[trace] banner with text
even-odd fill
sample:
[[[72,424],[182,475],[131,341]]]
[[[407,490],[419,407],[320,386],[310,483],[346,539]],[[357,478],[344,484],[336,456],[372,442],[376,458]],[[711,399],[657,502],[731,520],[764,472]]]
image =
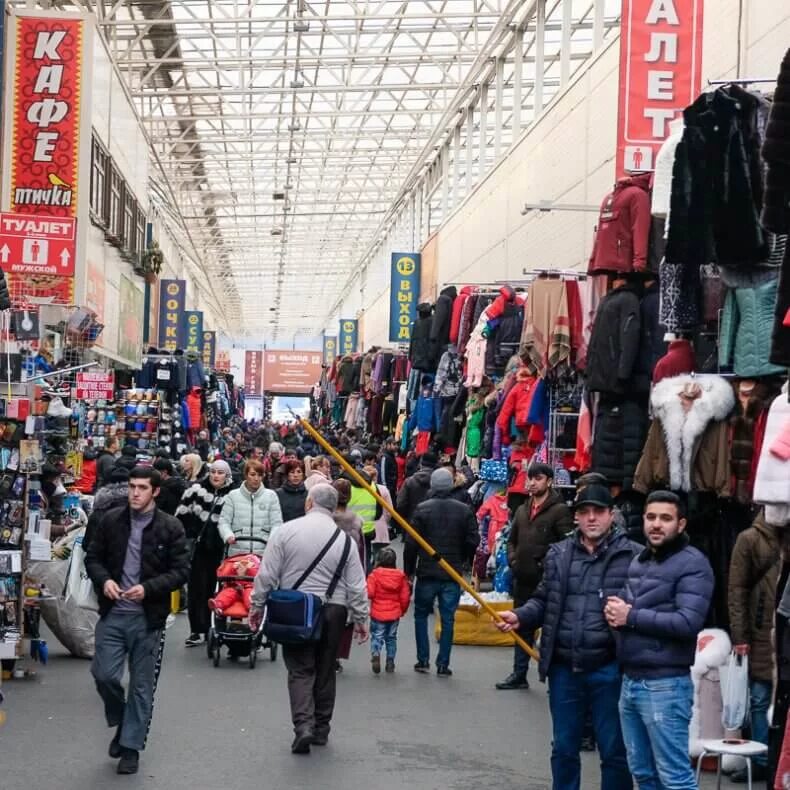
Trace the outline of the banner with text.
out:
[[[358,321],[355,319],[340,319],[339,324],[339,353],[343,355],[348,354],[352,354],[357,351],[358,335]]]
[[[89,371],[80,371],[76,373],[76,398],[82,400],[102,400],[113,401],[115,397],[114,388],[114,372],[103,370],[91,370]]]
[[[338,346],[337,337],[324,335],[323,338],[323,361],[325,365],[331,365],[337,354]]]
[[[259,350],[255,351],[246,350],[245,355],[245,374],[244,378],[246,395],[260,397],[263,391],[262,373],[263,369],[263,352]]]
[[[266,393],[308,395],[316,383],[320,380],[322,364],[322,353],[315,351],[279,351],[265,350],[264,355],[263,388]]]
[[[703,0],[623,0],[621,30],[617,156],[617,175],[654,169],[656,153],[669,133],[668,124],[701,93],[702,71]]]
[[[90,66],[93,60],[93,24],[88,16],[23,12],[9,17],[5,83],[8,87],[4,114],[5,166],[3,181],[2,207],[15,213],[74,222],[78,216],[87,217],[89,203],[91,96]],[[74,267],[76,255],[84,252],[86,230],[82,229],[75,254],[74,245],[62,249],[50,239],[32,234],[23,248],[20,261],[9,261],[8,284],[12,300],[17,303],[31,297],[48,298],[50,304],[74,304]]]
[[[207,331],[203,330],[203,344],[202,359],[204,368],[213,370],[215,368],[216,352],[216,331]]]
[[[417,316],[417,305],[420,287],[420,253],[391,253],[390,310],[389,333],[389,342],[405,343],[409,342],[411,335],[411,327]]]
[[[186,285],[185,280],[170,279],[160,280],[159,340],[158,344],[160,349],[170,352],[183,347],[182,338],[182,324],[185,307]]]
[[[203,348],[203,315],[202,311],[189,310],[191,311],[185,311],[183,321],[183,328],[184,348],[185,352],[193,352],[202,358]]]

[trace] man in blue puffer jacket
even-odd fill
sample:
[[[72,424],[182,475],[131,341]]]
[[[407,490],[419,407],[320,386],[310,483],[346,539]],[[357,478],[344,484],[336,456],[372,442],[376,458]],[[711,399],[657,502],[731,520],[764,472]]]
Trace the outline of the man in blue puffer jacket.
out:
[[[694,662],[697,636],[705,623],[714,587],[713,571],[705,555],[689,545],[680,497],[668,491],[656,491],[648,496],[644,517],[644,529],[648,545],[631,563],[623,593],[607,600],[605,612],[610,627],[619,629],[618,657],[624,673],[619,707],[629,766],[641,790],[665,787],[680,790],[697,790],[697,783],[688,756],[689,732],[693,695],[690,667]]]
[[[633,785],[626,759],[617,706],[620,693],[621,675],[616,659],[615,637],[604,616],[605,601],[623,588],[631,561],[641,547],[613,528],[613,502],[608,487],[592,483],[580,491],[574,504],[578,528],[571,537],[553,544],[545,556],[542,579],[532,598],[513,612],[502,612],[501,631],[518,630],[528,634],[542,627],[538,670],[541,681],[549,681],[549,698],[553,727],[553,744],[551,760],[554,790],[579,790],[581,772],[580,753],[586,711],[590,708],[601,761],[601,790],[631,790]]]

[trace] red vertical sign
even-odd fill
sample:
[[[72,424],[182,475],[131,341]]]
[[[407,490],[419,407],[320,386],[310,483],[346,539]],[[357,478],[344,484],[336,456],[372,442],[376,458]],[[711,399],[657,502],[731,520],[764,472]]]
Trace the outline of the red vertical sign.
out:
[[[701,90],[703,13],[703,0],[623,0],[621,36],[617,155],[617,177],[629,172],[653,170],[656,152],[668,135],[668,123],[693,102]]]
[[[249,396],[261,396],[263,389],[262,375],[263,365],[263,352],[259,350],[255,351],[246,350],[245,355],[245,393]]]

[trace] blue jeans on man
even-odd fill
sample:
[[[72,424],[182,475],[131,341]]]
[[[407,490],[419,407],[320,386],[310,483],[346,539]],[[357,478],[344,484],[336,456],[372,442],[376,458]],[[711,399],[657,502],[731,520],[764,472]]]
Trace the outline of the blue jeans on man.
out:
[[[579,790],[581,775],[580,755],[586,712],[589,706],[592,713],[593,726],[600,756],[601,790],[631,790],[633,785],[627,762],[618,712],[621,676],[617,662],[611,662],[595,670],[578,672],[563,663],[553,662],[548,671],[549,701],[553,727],[553,743],[551,761],[554,790]]]
[[[677,790],[697,790],[698,786],[689,757],[689,728],[693,699],[693,682],[688,674],[661,678],[635,679],[624,676],[619,705],[621,723],[627,751],[629,767],[640,790],[663,790],[668,787]]]
[[[750,701],[751,739],[767,746],[769,734],[768,709],[771,703],[772,691],[772,683],[768,681],[750,680]],[[763,754],[753,758],[754,765],[765,768],[767,764],[767,755]]]
[[[438,600],[439,615],[441,622],[441,636],[439,644],[439,651],[436,663],[437,667],[449,667],[450,655],[453,641],[455,613],[459,604],[461,593],[460,587],[456,582],[428,578],[418,579],[415,585],[414,596],[415,635],[418,663],[429,664],[430,652],[427,619],[434,610],[434,602]]]

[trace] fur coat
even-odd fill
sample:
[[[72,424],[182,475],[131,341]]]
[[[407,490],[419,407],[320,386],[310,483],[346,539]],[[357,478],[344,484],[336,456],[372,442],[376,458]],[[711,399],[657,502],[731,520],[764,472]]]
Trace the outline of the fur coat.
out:
[[[684,375],[662,380],[654,387],[651,397],[651,406],[654,417],[635,476],[634,488],[643,493],[667,486],[674,491],[711,491],[722,497],[730,496],[728,425],[727,419],[734,407],[735,397],[731,385],[721,377]],[[691,397],[681,397],[685,391]]]

